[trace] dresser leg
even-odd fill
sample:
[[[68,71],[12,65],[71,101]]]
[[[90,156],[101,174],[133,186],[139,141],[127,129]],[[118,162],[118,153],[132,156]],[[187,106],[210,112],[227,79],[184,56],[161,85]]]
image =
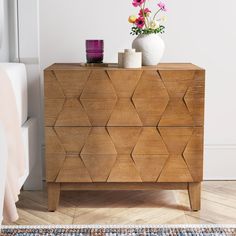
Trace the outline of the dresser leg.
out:
[[[48,211],[56,211],[57,208],[59,203],[60,193],[60,183],[47,183],[48,193]]]
[[[196,182],[198,183],[188,183],[188,191],[190,203],[192,211],[197,211],[201,209],[201,182]]]

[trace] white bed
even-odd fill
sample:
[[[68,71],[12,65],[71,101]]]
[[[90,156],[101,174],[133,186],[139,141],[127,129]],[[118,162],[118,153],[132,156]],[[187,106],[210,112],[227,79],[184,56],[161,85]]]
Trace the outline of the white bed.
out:
[[[21,131],[23,144],[24,148],[24,156],[26,165],[25,169],[24,174],[19,180],[21,187],[26,183],[26,189],[34,188],[33,185],[34,178],[29,175],[35,176],[33,169],[37,160],[39,157],[38,153],[38,149],[37,120],[34,118],[28,118],[28,97],[27,80],[26,69],[24,64],[16,63],[0,63],[0,70],[4,70],[11,82],[12,87],[15,95],[17,110],[21,127],[20,126]],[[6,175],[7,151],[5,139],[4,126],[0,122],[0,226],[2,221],[2,214],[4,195],[5,181]]]

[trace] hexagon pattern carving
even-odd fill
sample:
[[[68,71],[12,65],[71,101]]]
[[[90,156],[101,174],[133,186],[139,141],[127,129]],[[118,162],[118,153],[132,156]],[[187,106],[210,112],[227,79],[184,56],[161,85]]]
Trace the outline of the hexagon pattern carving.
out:
[[[58,70],[45,72],[45,111],[47,180],[61,182],[192,182],[202,180],[203,132],[204,92],[204,75],[199,71],[192,70],[188,71],[124,70],[85,69],[83,70]]]

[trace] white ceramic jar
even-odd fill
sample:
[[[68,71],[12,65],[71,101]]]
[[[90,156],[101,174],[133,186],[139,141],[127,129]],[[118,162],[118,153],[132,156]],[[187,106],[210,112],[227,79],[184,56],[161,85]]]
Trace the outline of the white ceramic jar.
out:
[[[142,66],[142,53],[140,52],[136,52],[135,49],[126,49],[125,48],[124,53],[118,53],[118,64],[120,68],[125,68],[129,69],[136,68],[141,68]]]
[[[164,53],[165,47],[164,41],[162,39],[158,34],[150,34],[144,35],[144,34],[136,37],[136,38],[133,42],[132,47],[138,52],[142,52],[142,65],[145,66],[150,66],[157,65],[160,61]]]

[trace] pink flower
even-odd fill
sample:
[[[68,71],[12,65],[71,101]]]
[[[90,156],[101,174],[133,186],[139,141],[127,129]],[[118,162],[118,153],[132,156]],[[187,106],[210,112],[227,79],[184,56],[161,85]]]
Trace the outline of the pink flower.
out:
[[[167,9],[165,3],[161,2],[160,2],[157,4],[159,8],[163,11],[167,11]]]
[[[140,17],[136,19],[135,24],[138,28],[142,29],[144,27],[145,23],[145,19],[142,17]]]
[[[144,17],[145,17],[149,15],[150,12],[151,14],[151,10],[147,8],[143,9],[141,9],[139,13],[139,16]]]
[[[133,0],[133,3],[132,3],[134,7],[137,7],[142,5],[146,0]]]

